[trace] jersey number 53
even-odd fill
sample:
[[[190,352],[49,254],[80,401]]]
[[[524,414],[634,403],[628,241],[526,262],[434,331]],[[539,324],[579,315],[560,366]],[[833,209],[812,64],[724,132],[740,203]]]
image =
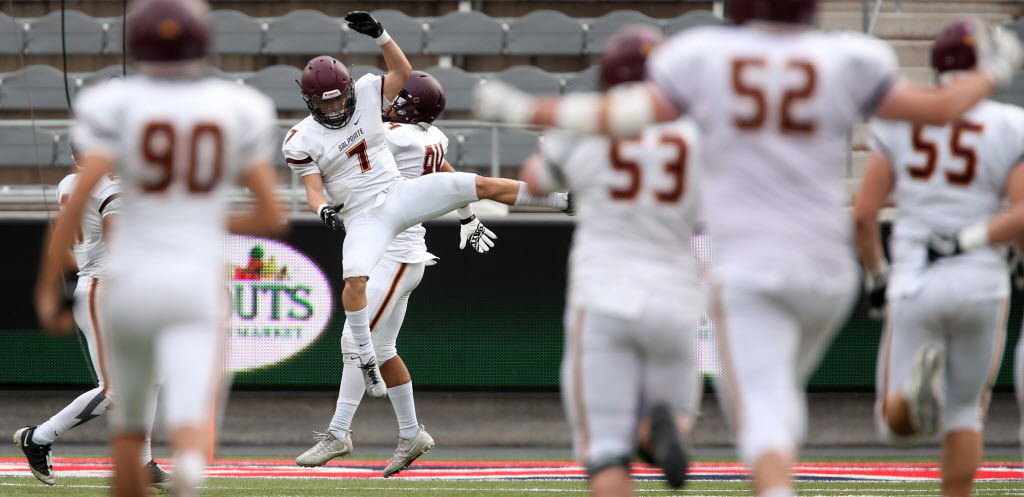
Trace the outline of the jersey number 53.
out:
[[[685,191],[688,150],[686,141],[680,136],[672,134],[663,134],[658,139],[659,146],[667,146],[675,151],[671,159],[666,160],[663,166],[664,173],[670,178],[671,186],[667,189],[660,189],[653,192],[657,201],[665,203],[674,203],[679,201]],[[614,187],[609,190],[610,196],[616,200],[633,200],[638,196],[643,182],[642,168],[638,162],[624,158],[622,151],[623,147],[640,144],[640,138],[613,140],[610,149],[610,163],[614,170],[624,172],[628,177],[628,183],[618,188]]]

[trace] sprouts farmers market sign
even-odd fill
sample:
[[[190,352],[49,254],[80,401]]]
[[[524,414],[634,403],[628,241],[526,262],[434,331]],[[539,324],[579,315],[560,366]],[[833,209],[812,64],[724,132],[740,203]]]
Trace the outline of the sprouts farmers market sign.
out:
[[[229,325],[229,342],[227,368],[234,372],[245,371],[285,361],[311,344],[322,334],[332,313],[332,297],[330,285],[318,266],[303,254],[286,244],[275,241],[245,236],[229,235],[226,240],[227,281],[232,310]]]

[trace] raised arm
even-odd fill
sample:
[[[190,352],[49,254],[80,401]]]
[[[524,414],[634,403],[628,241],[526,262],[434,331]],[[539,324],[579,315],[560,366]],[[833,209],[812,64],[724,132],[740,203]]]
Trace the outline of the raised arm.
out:
[[[397,96],[412,71],[412,67],[402,50],[391,38],[380,22],[364,11],[351,11],[345,17],[349,27],[353,30],[373,38],[380,47],[388,71],[384,79],[382,93],[387,102],[392,102]]]
[[[93,154],[83,156],[79,163],[81,169],[77,183],[66,208],[58,217],[55,225],[44,245],[44,251],[38,276],[35,296],[38,316],[42,325],[48,332],[56,334],[67,334],[74,330],[74,324],[71,309],[62,303],[62,272],[66,264],[67,253],[71,248],[75,234],[81,225],[84,211],[92,190],[102,177],[111,171],[112,163],[106,156]]]

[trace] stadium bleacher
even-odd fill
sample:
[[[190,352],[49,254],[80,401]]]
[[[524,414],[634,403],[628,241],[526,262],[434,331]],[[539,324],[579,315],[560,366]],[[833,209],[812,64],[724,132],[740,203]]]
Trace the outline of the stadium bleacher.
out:
[[[712,1],[621,0],[426,2],[409,0],[378,2],[373,12],[410,56],[414,65],[434,74],[447,89],[448,109],[441,119],[468,119],[473,87],[482,79],[497,78],[534,94],[588,91],[598,88],[597,58],[610,34],[630,24],[652,24],[668,36],[692,27],[723,22],[711,11]],[[340,54],[356,78],[368,72],[381,72],[382,60],[372,39],[350,32],[342,19],[345,11],[366,6],[360,3],[272,2],[268,0],[212,0],[214,34],[210,75],[253,85],[272,97],[283,119],[301,118],[307,110],[294,85],[304,60],[321,53]],[[62,72],[60,18],[57,3],[16,0],[10,12],[0,13],[0,119],[65,118],[68,111]],[[120,1],[108,0],[71,0],[65,15],[65,45],[72,56],[67,78],[68,92],[72,99],[86,85],[122,73]],[[934,78],[928,67],[930,40],[941,25],[963,8],[946,1],[903,1],[903,12],[895,12],[887,1],[874,27],[874,33],[892,43],[906,74],[913,82],[928,83]],[[516,166],[536,140],[535,132],[467,127],[465,121],[447,129],[453,137],[449,158],[458,167]],[[825,1],[818,25],[833,29],[862,29],[861,2],[850,0]],[[969,9],[991,22],[1003,23],[1024,36],[1024,21],[1009,22],[1024,12],[1024,4],[1003,0],[971,0]],[[43,166],[64,165],[58,154],[7,153],[17,139],[0,142],[3,166],[35,166],[36,160],[15,164],[27,158],[48,157]],[[852,138],[850,176],[856,179],[866,162],[865,132],[858,127]],[[997,97],[1008,102],[1024,103],[1024,76]],[[5,172],[0,169],[0,184],[7,183]]]

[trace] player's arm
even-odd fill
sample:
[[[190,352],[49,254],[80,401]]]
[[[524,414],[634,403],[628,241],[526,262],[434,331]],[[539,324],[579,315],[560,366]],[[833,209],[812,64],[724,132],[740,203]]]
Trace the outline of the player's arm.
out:
[[[650,124],[675,120],[683,113],[655,83],[623,84],[601,93],[579,93],[561,97],[533,97],[503,83],[490,81],[480,85],[475,94],[475,113],[479,119],[514,124],[529,124],[566,129],[586,134],[603,134],[615,136],[634,136]]]
[[[338,230],[344,230],[344,225],[338,213],[338,207],[329,205],[323,193],[323,184],[321,174],[315,173],[301,176],[306,190],[307,205],[311,211],[319,216],[331,229]]]
[[[412,71],[412,66],[399,46],[391,38],[380,22],[364,11],[351,11],[345,17],[349,27],[353,30],[373,38],[380,47],[388,71],[383,80],[382,94],[388,103],[395,99]]]
[[[484,225],[475,214],[470,203],[456,209],[456,212],[460,220],[460,249],[464,249],[468,243],[471,247],[479,253],[487,253],[494,245],[494,241],[497,237],[496,234]],[[439,172],[452,173],[457,172],[447,160],[444,160]]]
[[[80,228],[84,212],[92,190],[104,175],[108,174],[112,168],[112,162],[107,156],[86,153],[79,162],[81,168],[77,183],[66,208],[57,218],[56,224],[46,240],[36,287],[36,300],[37,312],[41,323],[48,332],[56,334],[68,334],[75,328],[71,310],[62,299],[63,270],[65,266],[67,253],[73,243],[75,234]]]
[[[939,88],[924,88],[906,84],[894,86],[882,100],[876,112],[879,117],[936,125],[942,125],[953,120],[998,89],[1009,85],[1024,60],[1024,51],[1017,36],[1002,28],[989,29],[980,25],[974,44],[977,64],[974,69],[949,80]]]
[[[228,229],[233,233],[259,236],[283,234],[286,230],[285,218],[276,194],[277,180],[271,163],[265,160],[261,160],[249,167],[244,174],[242,182],[251,192],[255,201],[253,206],[245,212],[231,215],[228,221]]]
[[[853,214],[855,226],[855,241],[866,275],[865,284],[869,299],[869,313],[876,317],[880,317],[884,309],[888,272],[888,266],[884,253],[878,216],[894,186],[894,175],[891,161],[883,154],[876,152],[870,158],[853,205]]]
[[[952,236],[937,234],[932,236],[928,244],[928,256],[930,262],[940,258],[957,255],[993,245],[1003,245],[1024,240],[1024,162],[1020,162],[1012,169],[1007,181],[1005,195],[1010,205],[1007,209],[986,220],[964,228]]]

